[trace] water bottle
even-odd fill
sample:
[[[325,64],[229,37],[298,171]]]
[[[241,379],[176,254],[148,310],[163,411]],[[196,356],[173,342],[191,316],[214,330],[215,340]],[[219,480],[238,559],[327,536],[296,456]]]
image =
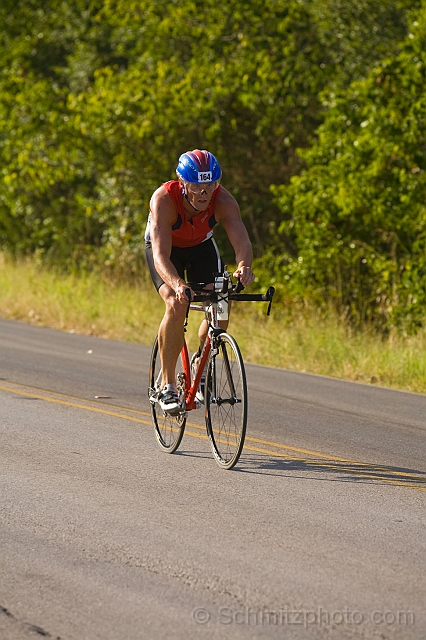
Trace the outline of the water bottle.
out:
[[[217,305],[217,320],[228,320],[228,297],[227,293],[225,294],[219,295],[219,299]],[[215,291],[220,294],[222,292],[224,284],[224,280],[223,276],[216,276],[215,279]]]

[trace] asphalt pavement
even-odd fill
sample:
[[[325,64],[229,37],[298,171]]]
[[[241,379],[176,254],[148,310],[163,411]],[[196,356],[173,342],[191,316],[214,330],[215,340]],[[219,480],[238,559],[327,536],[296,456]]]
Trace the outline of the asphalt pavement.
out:
[[[191,412],[181,448],[173,456],[162,453],[155,442],[147,398],[149,347],[66,333],[0,319],[0,397],[2,545],[0,560],[0,639],[11,640],[42,637],[65,640],[239,638],[423,640],[426,636],[425,578],[426,396],[248,364],[249,420],[246,446],[235,470],[221,471],[214,461],[205,434],[202,411]]]

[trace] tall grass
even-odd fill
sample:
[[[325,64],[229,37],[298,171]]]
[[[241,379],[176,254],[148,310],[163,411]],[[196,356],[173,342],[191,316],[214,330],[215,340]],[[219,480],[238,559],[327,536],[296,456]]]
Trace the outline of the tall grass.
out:
[[[331,312],[321,316],[316,311],[302,312],[277,304],[271,316],[266,318],[266,305],[259,303],[234,303],[230,330],[239,343],[246,361],[320,374],[417,392],[426,394],[426,329],[421,330],[416,336],[402,337],[395,334],[383,339],[372,331],[355,332]],[[0,316],[63,330],[147,344],[152,343],[163,312],[163,304],[150,281],[141,276],[139,283],[117,282],[101,274],[63,275],[37,267],[33,261],[14,263],[0,255]],[[197,345],[196,335],[200,317],[191,313],[187,336],[191,348],[195,349]]]
[[[145,281],[141,279],[140,286],[128,286],[120,284],[97,273],[77,275],[66,275],[38,267],[30,260],[14,263],[0,255],[0,314],[6,318],[17,319],[39,325],[67,331],[136,342],[149,343],[154,339],[158,322],[161,317],[162,303],[154,289],[149,287]]]

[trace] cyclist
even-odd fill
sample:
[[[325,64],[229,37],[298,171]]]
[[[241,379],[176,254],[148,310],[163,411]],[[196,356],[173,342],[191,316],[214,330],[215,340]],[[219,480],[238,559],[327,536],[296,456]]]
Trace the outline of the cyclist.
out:
[[[150,201],[150,212],[145,234],[146,246],[146,256],[152,279],[166,306],[165,313],[159,328],[158,338],[163,380],[158,400],[162,410],[172,415],[182,410],[176,387],[175,373],[176,363],[183,345],[184,335],[183,327],[189,301],[185,291],[188,287],[185,277],[185,270],[188,281],[210,284],[214,282],[214,273],[224,269],[213,235],[213,228],[218,223],[222,224],[234,249],[237,268],[233,275],[245,285],[251,284],[254,280],[252,269],[252,246],[242,219],[237,201],[220,183],[222,172],[218,161],[209,151],[196,149],[180,155],[176,171],[178,179],[166,182],[155,191]],[[207,333],[207,326],[204,319],[199,330],[200,345],[204,344]],[[228,323],[223,320],[223,329]],[[201,347],[195,357],[200,355]]]

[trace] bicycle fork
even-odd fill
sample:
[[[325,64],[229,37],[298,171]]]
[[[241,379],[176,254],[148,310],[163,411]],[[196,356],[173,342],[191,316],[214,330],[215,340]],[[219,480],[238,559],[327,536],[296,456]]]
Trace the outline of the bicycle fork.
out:
[[[221,405],[226,404],[233,406],[236,404],[241,403],[241,399],[237,398],[235,387],[227,350],[225,343],[220,343],[212,349],[212,356],[210,365],[212,368],[211,375],[211,379],[213,382],[212,396],[210,402],[220,407]],[[219,353],[220,350],[223,358],[224,367],[228,384],[228,388],[231,394],[229,398],[222,398],[217,395],[216,357]]]

